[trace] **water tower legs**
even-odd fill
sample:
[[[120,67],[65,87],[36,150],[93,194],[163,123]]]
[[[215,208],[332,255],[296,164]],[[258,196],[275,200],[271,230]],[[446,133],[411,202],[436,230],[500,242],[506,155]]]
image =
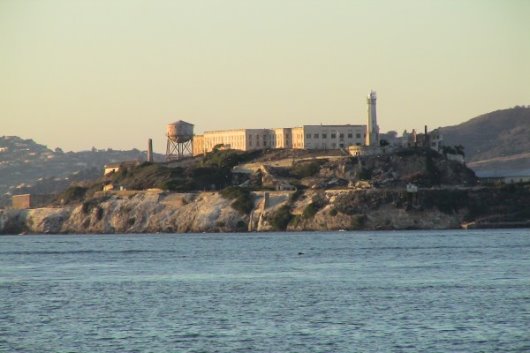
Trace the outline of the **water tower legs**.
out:
[[[177,142],[173,139],[169,138],[167,140],[166,156],[166,160],[171,160],[180,159],[186,156],[192,156],[192,141],[190,140],[183,142]]]

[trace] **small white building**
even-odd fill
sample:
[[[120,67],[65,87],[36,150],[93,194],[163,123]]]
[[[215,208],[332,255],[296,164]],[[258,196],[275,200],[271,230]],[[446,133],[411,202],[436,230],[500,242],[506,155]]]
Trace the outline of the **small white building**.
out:
[[[104,176],[110,175],[111,173],[115,173],[119,171],[121,167],[121,163],[112,163],[104,166]]]
[[[139,165],[141,163],[138,161],[123,161],[125,162],[121,162],[106,164],[104,167],[104,176],[107,176],[113,173],[117,173],[119,171],[124,168],[134,167]]]
[[[408,183],[406,186],[406,191],[409,193],[417,193],[418,191],[418,186],[412,183]]]

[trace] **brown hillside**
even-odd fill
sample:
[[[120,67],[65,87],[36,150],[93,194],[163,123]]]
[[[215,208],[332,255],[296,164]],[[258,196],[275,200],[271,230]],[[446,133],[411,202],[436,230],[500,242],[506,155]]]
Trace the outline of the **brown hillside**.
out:
[[[496,168],[503,167],[498,163],[507,157],[517,157],[514,155],[527,156],[530,151],[530,107],[517,107],[508,109],[494,111],[477,117],[458,125],[442,128],[444,139],[444,144],[449,145],[464,145],[466,156],[466,160],[470,162],[484,161],[484,163],[479,163],[481,169],[487,169],[489,165],[493,168],[493,164],[486,162],[489,160],[496,163]],[[527,157],[523,158],[515,158],[518,160],[515,165],[516,169],[521,169],[530,168],[530,158]],[[514,167],[513,162],[510,169]]]

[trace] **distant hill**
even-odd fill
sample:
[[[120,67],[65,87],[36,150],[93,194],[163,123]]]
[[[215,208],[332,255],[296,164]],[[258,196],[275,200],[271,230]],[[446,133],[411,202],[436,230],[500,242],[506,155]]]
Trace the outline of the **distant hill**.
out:
[[[55,193],[63,190],[72,182],[80,182],[100,177],[105,164],[130,160],[145,160],[146,152],[134,149],[128,151],[104,150],[96,150],[76,152],[64,152],[59,148],[52,150],[30,139],[25,139],[15,136],[0,136],[0,207],[9,204],[10,195],[26,193]],[[163,158],[160,154],[154,158]]]
[[[500,110],[481,115],[461,124],[442,128],[443,137],[445,145],[463,145],[469,167],[475,170],[478,175],[511,175],[530,174],[530,106],[526,107],[517,106],[513,108]]]

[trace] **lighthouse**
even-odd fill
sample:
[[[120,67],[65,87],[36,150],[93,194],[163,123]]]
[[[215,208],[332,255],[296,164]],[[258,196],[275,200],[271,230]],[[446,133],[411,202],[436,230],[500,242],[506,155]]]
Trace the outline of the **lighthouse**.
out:
[[[376,103],[376,92],[372,90],[367,98],[368,110],[368,121],[366,135],[365,146],[379,146],[379,128],[377,124]]]

